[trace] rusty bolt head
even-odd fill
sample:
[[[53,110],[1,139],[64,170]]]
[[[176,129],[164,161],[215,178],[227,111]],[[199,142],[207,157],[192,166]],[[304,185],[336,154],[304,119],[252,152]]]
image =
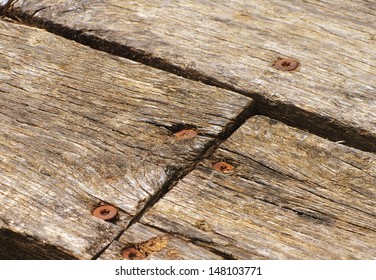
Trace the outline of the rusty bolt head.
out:
[[[145,259],[145,255],[141,252],[135,248],[133,247],[129,247],[131,248],[127,248],[122,251],[122,256],[124,259],[131,260],[140,260]]]
[[[112,220],[117,217],[118,211],[114,206],[108,205],[98,206],[93,212],[93,214],[95,217],[108,221]]]
[[[176,133],[175,132],[175,137],[179,140],[191,139],[196,137],[198,135],[197,131],[196,131],[192,129],[185,129],[180,131]]]
[[[274,66],[276,69],[286,71],[290,71],[294,70],[299,66],[299,62],[293,59],[289,58],[279,58],[276,62],[275,60]]]
[[[232,173],[234,171],[234,167],[231,165],[225,162],[221,162],[223,161],[219,162],[218,162],[213,165],[214,170],[215,170],[222,173],[227,174]]]

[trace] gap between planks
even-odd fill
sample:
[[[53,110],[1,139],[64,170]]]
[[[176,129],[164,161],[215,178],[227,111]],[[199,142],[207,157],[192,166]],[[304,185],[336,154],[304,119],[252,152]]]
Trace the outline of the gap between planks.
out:
[[[151,208],[173,188],[177,183],[191,172],[205,159],[211,156],[220,145],[224,142],[250,118],[257,115],[256,111],[253,103],[250,107],[246,107],[237,117],[232,125],[224,130],[224,134],[220,135],[216,142],[211,146],[207,147],[203,152],[197,159],[197,160],[190,165],[185,167],[177,176],[168,180],[162,185],[161,189],[154,194],[145,204],[143,208],[132,218],[128,224],[108,245],[103,247],[92,259],[94,260],[99,258],[111,245],[115,241],[119,240],[120,237],[133,225],[139,222],[146,212]],[[227,259],[233,259],[225,254],[220,252],[213,249],[209,249],[214,253],[219,255]],[[196,244],[196,245],[205,248],[207,247]],[[162,231],[162,229],[156,227],[156,229]]]
[[[286,124],[338,143],[364,151],[376,153],[376,139],[365,130],[348,127],[343,125],[334,119],[329,118],[316,113],[312,113],[299,108],[292,104],[284,104],[278,101],[272,102],[268,101],[261,93],[255,92],[248,92],[225,82],[222,82],[201,72],[191,69],[184,69],[178,65],[174,65],[163,59],[152,55],[140,49],[136,49],[119,43],[102,39],[94,35],[84,34],[89,30],[75,30],[65,26],[34,16],[40,11],[38,10],[31,14],[10,6],[8,9],[0,10],[0,17],[6,17],[19,23],[43,29],[54,34],[104,52],[129,59],[188,79],[201,82],[207,85],[226,89],[254,99],[256,103],[256,114],[273,118]]]

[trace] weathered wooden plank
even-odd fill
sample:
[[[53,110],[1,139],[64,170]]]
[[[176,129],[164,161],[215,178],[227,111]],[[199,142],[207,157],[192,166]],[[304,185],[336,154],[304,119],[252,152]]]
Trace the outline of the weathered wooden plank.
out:
[[[371,151],[376,151],[376,63],[375,32],[376,2],[363,0],[305,1],[264,0],[200,1],[196,0],[172,1],[159,0],[149,1],[127,1],[115,0],[95,1],[47,0],[37,1],[19,0],[14,7],[19,10],[15,14],[27,22],[40,25],[48,29],[96,47],[126,55],[163,68],[239,91],[257,98],[264,113],[336,140],[345,140],[347,144]],[[278,57],[291,57],[300,61],[300,67],[292,72],[284,72],[271,67]],[[111,49],[108,45],[109,40],[115,46]]]
[[[213,253],[208,250],[193,244],[187,239],[171,234],[167,234],[156,229],[138,223],[131,226],[119,239],[119,241],[114,241],[106,251],[101,255],[99,259],[104,260],[139,259],[162,260],[185,260],[206,259],[217,260],[223,258]]]
[[[9,236],[18,236],[20,246],[44,244],[55,246],[75,258],[92,258],[108,245],[153,196],[191,167],[217,138],[229,132],[237,117],[252,107],[251,99],[223,90],[187,80],[162,71],[104,53],[37,29],[0,21],[0,221],[1,249],[9,248]],[[112,204],[121,209],[117,226],[103,222],[91,216],[91,211],[101,202]],[[185,126],[194,127],[199,134],[195,139],[179,140],[174,136],[175,130]],[[53,257],[56,255],[47,255],[43,258]]]
[[[376,156],[335,143],[285,125],[272,119],[257,116],[250,119],[243,125],[208,159],[201,164],[191,173],[182,179],[179,183],[145,214],[141,222],[200,241],[204,244],[233,257],[243,259],[375,259],[376,252]],[[233,173],[222,173],[213,170],[213,163],[224,161],[234,166]]]

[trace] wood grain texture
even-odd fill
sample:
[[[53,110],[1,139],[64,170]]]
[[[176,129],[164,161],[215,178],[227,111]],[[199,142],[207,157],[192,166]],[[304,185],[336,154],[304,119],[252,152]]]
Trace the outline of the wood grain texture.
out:
[[[130,53],[142,53],[146,60],[164,61],[168,65],[179,68],[181,73],[234,89],[256,98],[261,102],[263,113],[337,140],[345,140],[348,144],[370,151],[376,151],[376,44],[376,2],[364,0],[303,1],[265,0],[245,1],[241,0],[223,1],[206,1],[192,0],[170,1],[164,0],[138,1],[105,0],[99,1],[43,0],[37,1],[19,0],[14,8],[33,16],[36,21],[41,20],[46,27],[58,33],[64,28],[77,31],[73,37],[84,42],[99,38],[106,42],[113,42],[116,47],[126,46]],[[300,67],[292,72],[282,72],[271,67],[278,57],[293,57],[301,63]],[[85,35],[94,37],[85,41]]]
[[[146,213],[141,222],[170,232],[184,235],[235,258],[244,259],[375,259],[376,252],[376,156],[319,138],[308,133],[287,126],[274,120],[257,116],[250,119],[225,142],[218,149],[214,154],[183,179],[153,207]],[[235,168],[232,174],[224,174],[213,170],[213,164],[219,161],[231,163]]]
[[[217,138],[228,131],[242,112],[249,109],[253,102],[250,98],[181,78],[134,62],[97,51],[41,30],[7,22],[0,22],[0,228],[24,237],[24,244],[34,238],[36,244],[44,243],[58,247],[73,257],[87,259],[93,257],[118,235],[122,229],[169,180],[174,180],[191,167]],[[121,209],[117,225],[102,222],[91,216],[91,211],[102,202],[112,204]],[[174,130],[186,124],[198,130],[199,135],[193,139],[178,141],[174,136]],[[4,231],[4,237],[10,235]]]
[[[99,260],[112,260],[119,259],[117,260],[125,259],[121,256],[124,249],[133,248],[140,251],[145,255],[145,259],[154,260],[201,260],[205,259],[212,260],[218,260],[223,258],[201,247],[195,245],[188,239],[178,236],[164,233],[159,230],[137,223],[126,230],[124,234],[120,237],[118,241],[114,241],[106,251],[100,256]]]

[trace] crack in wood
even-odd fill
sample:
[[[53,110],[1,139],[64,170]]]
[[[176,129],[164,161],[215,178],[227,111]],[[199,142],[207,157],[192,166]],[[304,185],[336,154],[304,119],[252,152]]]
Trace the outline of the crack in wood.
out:
[[[105,247],[104,245],[103,248],[99,250],[98,251],[92,258],[92,260],[95,260],[99,258],[111,245],[114,241],[118,240],[125,231],[126,230],[121,230],[123,231],[120,231],[118,235],[109,242],[108,243]]]

